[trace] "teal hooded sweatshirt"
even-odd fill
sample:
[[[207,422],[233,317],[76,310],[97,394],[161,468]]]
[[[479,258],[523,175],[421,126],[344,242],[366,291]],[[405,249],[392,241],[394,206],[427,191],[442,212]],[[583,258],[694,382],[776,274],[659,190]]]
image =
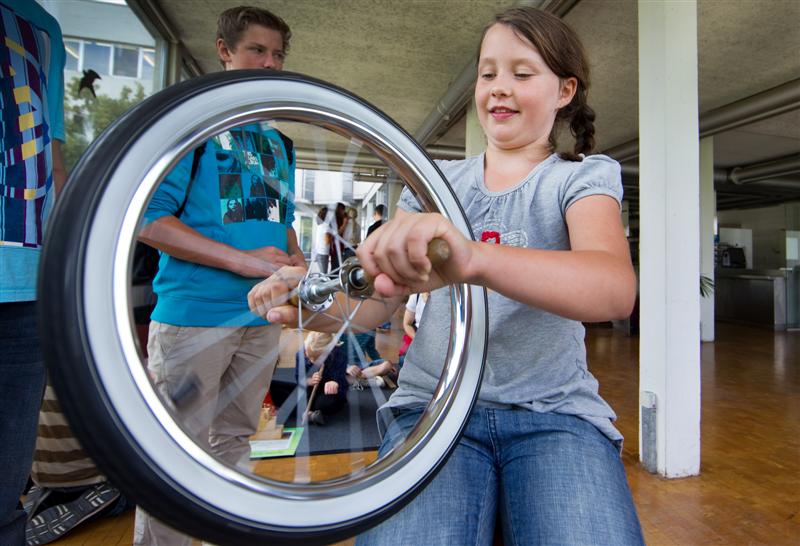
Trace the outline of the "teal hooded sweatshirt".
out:
[[[145,213],[145,224],[165,216],[177,214],[188,192],[188,199],[179,220],[206,237],[242,250],[251,250],[268,245],[287,251],[287,232],[294,220],[294,154],[291,140],[264,124],[251,124],[222,134],[209,140],[200,158],[194,182],[189,184],[194,153],[188,153],[165,178],[154,194]],[[247,302],[248,291],[262,279],[243,277],[226,270],[209,267],[175,258],[165,253],[161,253],[158,272],[152,285],[158,298],[151,319],[176,326],[213,327],[261,326],[269,323],[250,312]]]

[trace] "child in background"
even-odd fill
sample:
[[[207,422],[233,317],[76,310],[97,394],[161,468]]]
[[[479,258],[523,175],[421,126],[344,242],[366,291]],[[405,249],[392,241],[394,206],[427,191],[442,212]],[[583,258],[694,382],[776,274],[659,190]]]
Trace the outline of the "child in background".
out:
[[[613,425],[616,415],[598,393],[598,384],[587,368],[582,321],[595,322],[628,317],[635,301],[636,281],[620,216],[622,188],[619,164],[605,156],[593,155],[595,114],[587,104],[588,64],[578,36],[560,18],[532,8],[520,7],[500,12],[482,34],[474,105],[487,138],[486,153],[460,161],[438,162],[464,209],[476,241],[467,238],[440,214],[422,213],[414,195],[404,189],[395,217],[363,242],[356,253],[368,274],[375,278],[375,292],[387,299],[360,307],[358,324],[376,324],[387,315],[381,308],[399,304],[403,294],[432,290],[424,320],[407,354],[397,390],[379,411],[396,416],[384,437],[379,454],[384,456],[413,429],[437,384],[449,337],[449,291],[438,288],[462,282],[488,287],[489,331],[484,375],[478,399],[456,448],[436,477],[399,513],[357,538],[357,545],[454,544],[492,544],[496,515],[500,520],[505,544],[643,544],[643,538],[620,456],[622,437]],[[297,323],[297,309],[282,304],[304,270],[288,267],[251,290],[249,303],[271,321]],[[425,252],[432,239],[442,238],[450,245],[450,259],[434,270]],[[556,153],[556,130],[562,121],[576,139],[573,153]],[[310,327],[325,330],[334,328],[342,321],[320,316]]]
[[[403,330],[404,332],[401,345],[398,352],[399,358],[403,359],[411,343],[416,335],[422,316],[426,304],[430,294],[426,292],[419,294],[412,294],[407,301],[404,312],[403,323]]]
[[[332,345],[333,339],[332,333],[312,332],[305,338],[303,354],[298,353],[296,370],[303,370],[307,375],[307,399],[309,401],[315,386],[319,385],[306,417],[309,423],[323,426],[326,417],[330,417],[341,410],[346,404],[349,385],[346,372],[346,358],[341,346]],[[294,392],[297,384],[273,380],[270,387],[270,394],[275,405],[281,406]]]

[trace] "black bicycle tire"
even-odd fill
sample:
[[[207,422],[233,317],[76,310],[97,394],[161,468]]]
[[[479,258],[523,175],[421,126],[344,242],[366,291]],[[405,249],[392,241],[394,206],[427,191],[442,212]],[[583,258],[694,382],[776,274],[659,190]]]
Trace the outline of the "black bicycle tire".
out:
[[[124,156],[128,146],[165,112],[191,97],[236,82],[268,78],[291,79],[326,87],[361,103],[402,131],[389,117],[365,101],[336,86],[297,74],[287,73],[273,74],[262,71],[238,71],[234,73],[219,73],[201,77],[167,88],[144,101],[118,119],[97,138],[75,167],[51,217],[42,256],[39,284],[41,330],[44,354],[51,380],[74,432],[101,469],[116,485],[150,513],[191,534],[202,528],[203,538],[222,544],[250,543],[266,539],[277,544],[289,544],[301,538],[310,544],[325,543],[352,536],[386,518],[412,499],[435,475],[442,465],[435,466],[417,486],[387,505],[380,513],[371,513],[342,525],[306,529],[297,533],[240,518],[235,514],[222,511],[184,490],[157,466],[120,422],[97,375],[87,331],[83,305],[84,270],[86,265],[85,248],[98,202],[108,183],[110,175]],[[457,444],[457,437],[448,450],[448,455]],[[69,325],[66,336],[63,325]],[[132,456],[120,457],[130,451]]]

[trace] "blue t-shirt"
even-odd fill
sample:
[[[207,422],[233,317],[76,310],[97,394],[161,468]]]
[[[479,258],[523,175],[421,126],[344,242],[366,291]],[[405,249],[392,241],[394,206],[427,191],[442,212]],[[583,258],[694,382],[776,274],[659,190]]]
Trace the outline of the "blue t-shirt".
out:
[[[61,32],[57,22],[33,0],[0,0],[0,176],[0,302],[35,300],[38,263],[46,220],[54,200],[52,169],[52,139],[64,140],[63,95],[64,91],[63,74],[65,55]]]
[[[294,220],[294,165],[291,141],[266,125],[252,124],[220,134],[208,141],[199,162],[195,180],[188,192],[188,199],[180,220],[204,236],[241,250],[250,250],[270,245],[287,251],[287,233]],[[250,312],[247,302],[247,293],[260,279],[242,277],[232,272],[178,259],[162,252],[153,286],[158,298],[152,319],[171,325],[205,327],[266,325],[266,321]],[[145,222],[151,222],[168,215],[175,215],[186,197],[194,154],[188,153],[158,187],[145,213]]]

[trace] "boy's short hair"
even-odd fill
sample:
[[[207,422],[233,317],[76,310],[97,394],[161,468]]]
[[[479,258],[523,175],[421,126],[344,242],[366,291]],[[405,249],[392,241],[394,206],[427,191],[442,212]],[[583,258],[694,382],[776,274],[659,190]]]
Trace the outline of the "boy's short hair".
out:
[[[292,34],[289,26],[282,18],[263,8],[248,6],[237,6],[224,11],[218,16],[217,39],[222,39],[229,48],[235,49],[248,26],[252,24],[257,24],[279,32],[282,36],[284,53],[288,52]]]
[[[381,204],[378,204],[375,208],[375,213],[376,213],[383,217],[385,214],[385,205]]]

